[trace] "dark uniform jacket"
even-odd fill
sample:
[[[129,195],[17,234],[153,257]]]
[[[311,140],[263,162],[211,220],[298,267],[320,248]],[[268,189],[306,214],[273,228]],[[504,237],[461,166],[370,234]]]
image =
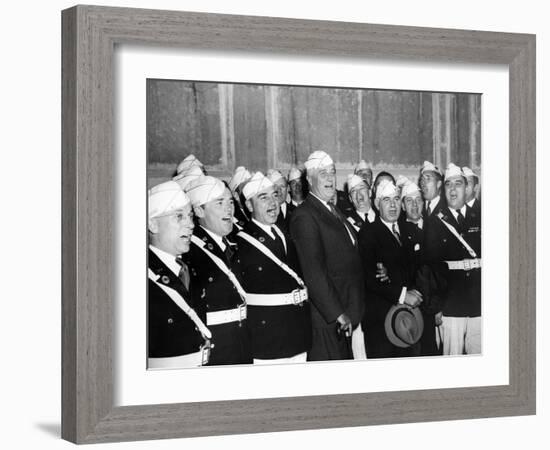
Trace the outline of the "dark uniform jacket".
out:
[[[243,207],[241,207],[236,201],[234,204],[234,216],[236,220],[237,225],[241,228],[243,228],[245,224],[249,222],[250,218],[248,210],[247,210],[245,205],[243,203]]]
[[[157,358],[180,356],[193,353],[199,351],[204,342],[202,337],[195,324],[188,316],[156,283],[148,279],[148,357]],[[159,258],[154,252],[149,249],[148,254],[148,266],[155,274],[160,276],[158,282],[177,291],[183,298],[197,313],[200,319],[205,323],[205,307],[200,304],[194,304],[189,293],[182,282]]]
[[[461,228],[448,208],[443,209],[439,214],[432,216],[425,222],[424,251],[426,262],[432,266],[446,281],[446,291],[440,293],[443,300],[442,311],[445,316],[458,317],[477,317],[481,315],[481,269],[473,269],[468,271],[460,270],[449,270],[444,261],[456,261],[473,258],[468,251],[440,220],[443,220],[453,226],[477,254],[477,258],[481,258],[481,227],[480,214],[471,208],[467,207],[465,220]]]
[[[312,347],[307,359],[314,360],[343,359],[352,357],[348,342],[337,333],[337,319],[343,312],[348,315],[354,327],[362,320],[364,309],[364,285],[362,277],[361,262],[357,246],[352,243],[348,233],[348,227],[354,233],[353,227],[344,225],[345,217],[337,218],[317,198],[310,194],[303,203],[294,210],[291,217],[290,228],[291,236],[294,241],[312,305],[311,312],[313,332]]]
[[[424,331],[420,341],[420,347],[417,354],[424,356],[431,356],[440,354],[436,344],[435,316],[440,310],[440,298],[432,294],[434,282],[434,276],[430,269],[425,265],[423,249],[424,243],[424,228],[419,228],[417,224],[404,220],[400,221],[400,227],[403,244],[408,255],[407,259],[409,264],[413,269],[415,287],[423,294],[423,300],[420,306],[422,312],[424,323]]]
[[[309,307],[309,301],[298,305],[260,306],[248,306],[248,325],[251,335],[253,354],[254,358],[264,359],[287,358],[309,350],[311,343],[311,323]],[[246,293],[267,294],[289,293],[297,289],[301,288],[296,280],[263,253],[243,238],[237,236],[243,283]],[[252,221],[245,225],[244,231],[271,250],[279,259],[301,276],[296,251],[294,245],[290,239],[286,237],[287,249],[286,254],[267,233]]]
[[[436,204],[430,213],[430,215],[427,214],[426,203],[424,200],[424,205],[422,213],[422,217],[425,219],[435,214],[437,215],[441,211],[446,208],[446,201],[444,197],[444,193],[441,193],[439,199],[438,203]]]
[[[346,217],[347,220],[353,225],[357,232],[361,229],[365,222],[355,209],[354,207],[352,210],[348,210],[344,213]],[[375,215],[372,217],[376,218],[376,214],[374,208],[372,210]],[[367,222],[369,222],[368,215],[366,216]]]
[[[374,223],[366,223],[359,232],[359,247],[364,269],[364,277],[367,289],[365,317],[363,323],[367,353],[367,357],[384,357],[401,356],[402,351],[387,339],[384,326],[385,318],[390,308],[397,304],[404,287],[408,289],[414,288],[414,266],[410,264],[408,251],[403,244],[404,236],[401,235],[401,244],[378,216]],[[387,270],[389,281],[383,282],[376,278],[377,270],[377,263],[382,263]]]
[[[190,253],[190,272],[194,303],[204,305],[207,312],[211,312],[234,309],[243,304],[243,300],[231,281],[202,249],[192,242]],[[211,341],[213,345],[211,352],[209,365],[252,363],[252,358],[250,340],[246,320],[214,325],[209,325],[207,316],[206,325],[212,333]],[[228,262],[224,253],[215,241],[202,227],[198,226],[194,230],[194,235],[206,243],[205,248],[227,263],[235,275],[239,280],[241,271],[238,251],[233,257],[233,261]]]
[[[279,229],[283,231],[283,233],[288,234],[289,232],[289,228],[291,213],[295,210],[296,206],[290,202],[286,202],[286,215],[283,215],[282,209],[280,209],[277,219],[276,224]]]

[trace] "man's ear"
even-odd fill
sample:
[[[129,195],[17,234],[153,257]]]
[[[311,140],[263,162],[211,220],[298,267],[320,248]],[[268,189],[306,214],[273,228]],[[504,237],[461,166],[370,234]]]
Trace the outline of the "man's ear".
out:
[[[253,205],[251,200],[250,199],[245,201],[245,204],[248,210],[252,213],[254,210]]]
[[[380,198],[375,198],[374,202],[376,209],[380,210],[379,206],[380,202]]]
[[[436,186],[437,184],[437,188],[439,192],[441,192],[443,184],[444,183],[440,180],[438,180]]]
[[[194,206],[193,209],[195,216],[199,218],[203,218],[205,217],[205,213],[203,207],[201,206]]]
[[[154,234],[158,233],[158,223],[156,219],[153,218],[148,220],[148,228],[151,233]]]

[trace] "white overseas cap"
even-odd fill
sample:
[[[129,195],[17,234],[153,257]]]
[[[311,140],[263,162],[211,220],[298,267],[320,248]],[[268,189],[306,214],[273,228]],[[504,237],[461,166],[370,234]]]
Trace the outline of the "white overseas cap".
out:
[[[151,188],[148,192],[148,215],[149,219],[172,213],[183,208],[190,203],[190,200],[177,183],[173,181],[167,181]]]
[[[399,188],[401,188],[412,181],[408,179],[408,178],[402,175],[398,175],[396,181],[396,186]]]
[[[276,183],[278,180],[283,179],[284,179],[284,177],[280,171],[273,169],[269,169],[267,173],[267,177],[272,183]]]
[[[233,175],[229,182],[229,189],[233,192],[244,182],[251,178],[251,173],[243,166],[238,166],[235,170]]]
[[[441,176],[441,172],[438,167],[437,167],[432,163],[428,161],[424,161],[423,165],[420,172],[422,174],[427,171],[431,171],[439,173]]]
[[[416,196],[421,196],[421,192],[419,187],[418,186],[418,185],[413,182],[409,181],[408,183],[403,186],[401,193],[401,198]]]
[[[194,166],[197,166],[201,168],[203,167],[203,164],[192,154],[190,154],[179,163],[176,170],[177,174],[179,174],[189,169]]]
[[[243,189],[243,194],[246,200],[248,200],[263,191],[273,186],[273,182],[267,177],[260,172],[256,172],[250,179],[246,184]]]
[[[365,181],[359,176],[355,174],[352,174],[348,175],[347,180],[348,191],[351,193],[355,188],[362,187],[368,188],[368,187]]]
[[[368,169],[370,168],[366,161],[365,160],[361,160],[356,166],[354,172],[356,173],[361,170]]]
[[[385,179],[381,181],[376,190],[376,199],[387,197],[391,197],[395,196],[399,194],[398,189],[392,181]]]
[[[205,204],[220,197],[224,194],[226,187],[224,183],[220,180],[211,176],[203,176],[191,181],[187,186],[187,190],[186,192],[193,206],[200,206]]]
[[[298,168],[296,166],[292,166],[290,170],[288,176],[288,180],[289,182],[295,180],[300,179],[302,175],[302,171]]]
[[[463,178],[464,174],[460,168],[453,163],[449,163],[445,171],[445,179],[450,179],[448,178],[459,176]]]
[[[465,166],[461,168],[465,177],[474,177],[478,178],[477,174],[471,169],[469,167]]]
[[[187,186],[191,181],[204,175],[204,174],[200,166],[193,166],[177,175],[173,177],[173,181],[177,182],[185,192]]]
[[[318,150],[310,154],[304,165],[307,171],[315,169],[319,169],[334,164],[332,159],[326,152]]]

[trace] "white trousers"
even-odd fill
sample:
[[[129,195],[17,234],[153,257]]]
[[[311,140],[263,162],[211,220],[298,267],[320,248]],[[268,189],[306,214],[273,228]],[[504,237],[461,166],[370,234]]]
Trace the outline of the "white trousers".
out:
[[[361,326],[361,322],[352,333],[352,341],[351,339],[352,351],[354,360],[362,360],[367,359],[366,350],[365,346],[364,333]]]
[[[304,352],[287,358],[269,359],[259,359],[253,358],[253,364],[258,365],[280,364],[289,363],[299,363],[306,362],[307,358],[307,354],[308,353]]]
[[[451,317],[443,316],[440,329],[444,355],[481,354],[481,317]]]

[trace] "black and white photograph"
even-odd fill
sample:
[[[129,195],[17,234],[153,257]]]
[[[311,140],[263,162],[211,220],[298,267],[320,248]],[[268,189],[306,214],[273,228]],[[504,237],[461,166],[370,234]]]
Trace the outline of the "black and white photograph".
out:
[[[244,364],[307,364],[312,362],[417,357],[470,356],[483,354],[481,277],[482,207],[481,93],[415,91],[150,79],[146,80],[147,203],[147,368],[151,370]]]

